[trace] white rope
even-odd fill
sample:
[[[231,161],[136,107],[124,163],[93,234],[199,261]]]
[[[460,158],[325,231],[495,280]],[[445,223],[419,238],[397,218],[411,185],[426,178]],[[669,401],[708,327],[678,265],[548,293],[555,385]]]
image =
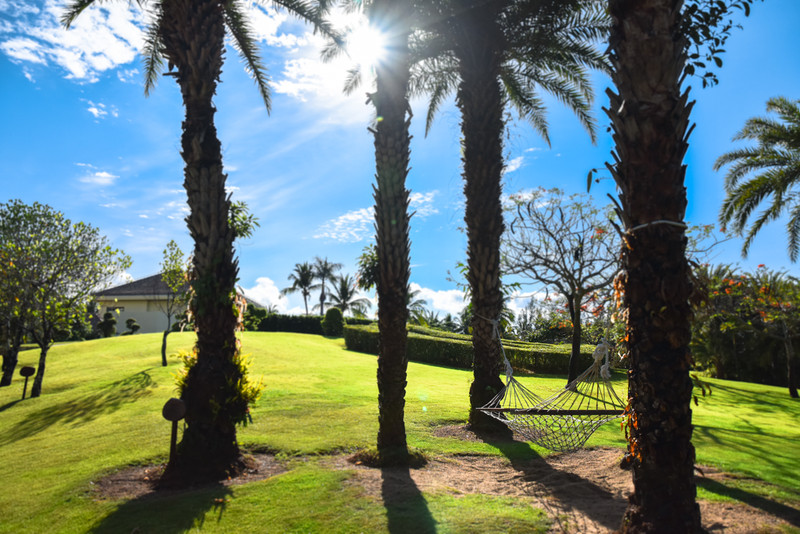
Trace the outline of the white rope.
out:
[[[685,229],[689,227],[685,223],[681,222],[674,221],[668,220],[656,220],[650,222],[641,224],[627,230],[627,233],[631,233],[640,229],[659,224],[665,224],[683,228]]]

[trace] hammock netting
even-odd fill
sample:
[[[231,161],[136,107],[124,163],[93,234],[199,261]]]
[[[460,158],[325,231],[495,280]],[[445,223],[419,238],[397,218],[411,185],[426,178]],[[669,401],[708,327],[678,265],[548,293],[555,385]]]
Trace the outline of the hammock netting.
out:
[[[506,386],[489,403],[478,409],[503,422],[511,429],[533,443],[554,451],[572,451],[581,447],[600,426],[622,416],[626,404],[615,392],[610,380],[609,346],[603,339],[594,352],[592,365],[562,390],[544,400],[515,380],[510,364],[503,353],[506,369]]]

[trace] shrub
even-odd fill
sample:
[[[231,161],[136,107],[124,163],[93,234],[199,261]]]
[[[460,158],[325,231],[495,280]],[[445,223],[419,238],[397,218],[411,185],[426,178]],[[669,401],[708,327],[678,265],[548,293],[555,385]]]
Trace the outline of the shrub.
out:
[[[341,309],[333,307],[327,311],[325,317],[321,322],[322,329],[325,336],[334,337],[341,337],[343,334],[344,321]]]
[[[321,323],[323,317],[318,315],[310,316],[296,315],[269,314],[259,322],[258,331],[267,332],[287,332],[323,335],[323,331]]]

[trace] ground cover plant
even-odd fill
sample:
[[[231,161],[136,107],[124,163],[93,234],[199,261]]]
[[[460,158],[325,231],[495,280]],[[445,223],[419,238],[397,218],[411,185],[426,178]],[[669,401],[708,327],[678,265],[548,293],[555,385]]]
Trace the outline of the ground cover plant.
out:
[[[263,376],[266,387],[252,414],[254,422],[238,432],[241,445],[250,452],[272,452],[280,468],[273,477],[241,485],[212,485],[181,492],[126,498],[104,496],[96,490],[105,476],[135,465],[147,466],[166,462],[169,444],[169,423],[160,416],[164,402],[176,394],[174,376],[180,364],[173,356],[165,369],[159,363],[160,334],[128,336],[58,345],[51,350],[50,378],[40,398],[21,401],[22,379],[0,391],[0,519],[0,532],[188,532],[401,532],[413,525],[421,532],[544,532],[553,527],[553,517],[525,495],[469,492],[454,479],[449,489],[409,483],[405,494],[390,493],[388,471],[372,470],[375,492],[355,483],[365,476],[344,461],[344,455],[373,445],[377,429],[376,357],[345,350],[342,340],[302,334],[253,332],[243,334],[244,353],[251,355],[253,376]],[[699,498],[746,503],[800,526],[800,405],[778,387],[709,379],[712,393],[695,406],[695,442],[699,463],[732,475],[699,479]],[[409,447],[420,450],[439,467],[468,465],[462,474],[472,482],[492,481],[499,466],[535,462],[548,453],[526,443],[468,440],[456,430],[467,418],[470,371],[409,363],[406,418]],[[588,447],[610,447],[609,464],[596,475],[631,478],[615,466],[625,444],[619,425],[611,422],[589,440]],[[563,376],[522,377],[528,386],[543,394],[563,387]],[[194,341],[193,334],[175,334],[170,350],[190,349]],[[20,353],[20,365],[33,363],[36,353]],[[615,386],[624,393],[624,374],[615,375]],[[415,470],[393,474],[410,481]]]

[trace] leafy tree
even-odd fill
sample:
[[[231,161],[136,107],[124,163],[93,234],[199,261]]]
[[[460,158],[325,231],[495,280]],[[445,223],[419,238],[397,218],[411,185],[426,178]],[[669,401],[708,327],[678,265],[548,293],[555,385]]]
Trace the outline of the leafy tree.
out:
[[[753,239],[766,223],[774,221],[784,214],[790,215],[787,225],[788,249],[791,260],[796,262],[800,248],[800,190],[800,100],[791,100],[781,97],[774,97],[767,102],[767,111],[777,113],[778,120],[768,117],[755,117],[748,120],[743,128],[734,136],[733,140],[752,140],[757,142],[757,146],[734,150],[719,157],[714,164],[715,171],[729,165],[725,179],[726,196],[719,215],[720,223],[729,227],[736,235],[746,234],[741,253],[746,256]],[[769,205],[753,220],[754,211],[766,200],[771,198]]]
[[[378,273],[378,264],[377,249],[374,243],[364,247],[357,261],[358,268],[356,276],[358,288],[365,291],[370,291],[377,285]]]
[[[342,266],[342,264],[328,261],[327,257],[324,259],[316,257],[313,266],[314,278],[321,282],[317,285],[320,289],[320,302],[318,306],[320,314],[324,314],[324,308],[326,300],[326,291],[327,287],[326,283],[333,278],[335,274]]]
[[[295,264],[294,270],[287,278],[293,283],[290,287],[282,289],[281,293],[285,295],[300,291],[303,298],[305,310],[305,314],[309,315],[308,306],[308,300],[312,291],[319,288],[319,284],[313,284],[316,277],[314,268],[307,262]]]
[[[105,338],[112,337],[117,334],[116,327],[118,321],[111,310],[104,313],[102,321],[99,322],[97,326],[101,334]]]
[[[609,223],[608,216],[593,206],[585,195],[565,196],[562,191],[540,189],[529,195],[511,195],[514,202],[513,218],[503,240],[503,261],[509,274],[518,274],[550,289],[556,290],[566,301],[572,328],[572,351],[569,368],[568,384],[580,374],[579,363],[582,334],[582,312],[589,298],[599,290],[610,285],[618,270],[619,236]]]
[[[343,333],[343,328],[344,324],[343,313],[338,307],[332,307],[326,312],[325,316],[321,322],[323,331],[326,336],[333,337],[340,337]]]
[[[596,0],[496,0],[452,1],[422,3],[431,8],[429,13],[423,12],[422,27],[414,53],[419,60],[413,80],[413,91],[430,95],[428,126],[442,100],[453,91],[462,117],[463,175],[465,181],[468,278],[472,291],[473,316],[474,380],[470,389],[470,424],[473,428],[507,431],[505,425],[479,411],[504,386],[499,376],[502,365],[500,341],[494,337],[493,321],[500,318],[504,301],[500,278],[500,240],[504,229],[502,208],[503,142],[505,103],[509,102],[549,142],[544,106],[539,93],[550,93],[572,110],[594,138],[594,123],[590,110],[593,95],[588,74],[588,68],[608,69],[605,57],[591,43],[605,33],[608,21],[601,2]]]
[[[135,318],[128,318],[126,321],[126,325],[127,331],[123,334],[127,335],[131,335],[135,334],[142,327],[137,323]]]
[[[366,314],[366,312],[371,306],[369,299],[357,296],[357,282],[346,273],[345,275],[334,276],[332,279],[334,283],[333,291],[330,297],[333,306],[337,308],[344,314],[350,311],[354,313]]]
[[[238,0],[172,0],[154,2],[144,48],[145,60],[145,93],[151,90],[165,66],[180,88],[186,115],[182,125],[181,154],[185,162],[184,181],[190,212],[186,221],[195,244],[190,280],[193,293],[190,306],[198,338],[196,363],[190,368],[181,396],[186,404],[186,428],[182,440],[163,477],[164,482],[182,483],[223,478],[243,466],[236,438],[236,423],[246,421],[247,403],[236,401],[247,384],[235,334],[238,318],[234,303],[238,269],[233,250],[234,239],[242,233],[236,222],[247,218],[230,200],[225,188],[226,176],[223,169],[221,145],[214,122],[215,108],[213,101],[222,70],[226,30],[252,77],[267,108],[271,105],[267,79],[246,14],[245,2]],[[327,6],[328,1],[274,0],[269,4],[281,7],[323,29],[328,26],[319,17]],[[72,0],[61,21],[67,27],[95,0]]]
[[[166,317],[167,324],[162,336],[161,354],[162,358],[162,366],[167,367],[167,338],[172,329],[172,318],[179,315],[181,311],[185,310],[189,300],[188,271],[188,263],[182,251],[174,240],[170,240],[162,254],[162,261],[160,262],[161,274],[160,278],[167,290],[166,294],[161,290],[163,286],[157,286],[154,296],[154,300]]]

